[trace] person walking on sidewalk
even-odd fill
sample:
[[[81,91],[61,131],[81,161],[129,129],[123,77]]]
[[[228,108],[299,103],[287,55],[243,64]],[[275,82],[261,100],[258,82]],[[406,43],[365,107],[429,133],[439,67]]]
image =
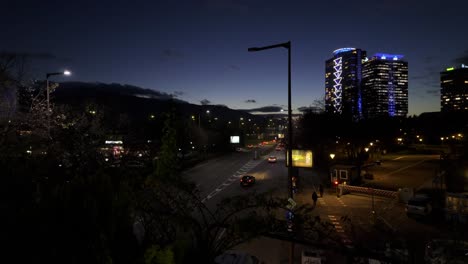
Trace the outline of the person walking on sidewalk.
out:
[[[319,191],[321,199],[323,196],[324,188],[323,190],[323,186],[321,183],[319,186]]]
[[[317,193],[314,191],[312,195],[313,205],[315,208],[316,204],[318,197]]]

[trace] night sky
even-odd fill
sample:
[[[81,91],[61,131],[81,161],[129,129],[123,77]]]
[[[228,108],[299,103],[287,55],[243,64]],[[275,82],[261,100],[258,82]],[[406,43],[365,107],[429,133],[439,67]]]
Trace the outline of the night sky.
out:
[[[247,52],[247,48],[292,41],[292,99],[293,109],[310,106],[314,100],[323,99],[324,90],[325,60],[331,58],[333,50],[343,47],[363,48],[370,55],[379,52],[403,54],[409,65],[409,115],[440,110],[439,89],[439,72],[450,66],[468,62],[468,0],[442,1],[428,0],[424,1],[396,0],[337,1],[213,0],[95,1],[16,1],[2,1],[0,20],[1,30],[0,51],[30,55],[31,78],[45,78],[45,73],[69,69],[74,73],[69,77],[54,77],[54,81],[77,81],[127,84],[148,88],[173,95],[182,100],[197,104],[222,104],[234,109],[251,109],[272,106],[287,107],[287,50],[282,48],[253,53]]]

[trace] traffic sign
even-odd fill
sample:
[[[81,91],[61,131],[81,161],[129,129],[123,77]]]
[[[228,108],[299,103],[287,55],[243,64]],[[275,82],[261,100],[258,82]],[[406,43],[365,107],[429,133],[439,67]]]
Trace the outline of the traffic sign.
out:
[[[286,207],[291,210],[298,204],[291,198],[288,198],[288,201],[289,203]]]

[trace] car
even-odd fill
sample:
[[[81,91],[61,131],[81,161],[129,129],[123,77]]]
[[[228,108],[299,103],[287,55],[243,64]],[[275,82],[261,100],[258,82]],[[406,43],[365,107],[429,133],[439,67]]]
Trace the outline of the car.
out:
[[[241,177],[240,181],[240,185],[243,186],[250,186],[254,184],[255,182],[255,177],[251,175],[245,175]]]
[[[274,149],[277,151],[282,151],[283,150],[282,147],[278,146]]]
[[[277,159],[276,156],[269,156],[268,158],[268,162],[271,163],[276,163]]]
[[[426,216],[430,214],[431,214],[432,210],[431,200],[427,195],[419,194],[418,194],[408,200],[405,210],[407,214],[407,215],[411,215]]]

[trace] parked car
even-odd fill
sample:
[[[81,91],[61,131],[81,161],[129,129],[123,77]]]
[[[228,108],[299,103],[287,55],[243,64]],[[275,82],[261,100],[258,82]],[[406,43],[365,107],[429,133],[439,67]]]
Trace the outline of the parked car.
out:
[[[245,175],[241,177],[240,181],[240,185],[243,186],[250,186],[254,184],[255,182],[255,177],[251,175]]]
[[[426,195],[420,194],[409,199],[407,203],[405,208],[407,215],[411,215],[426,216],[432,213],[432,206],[430,197]]]

